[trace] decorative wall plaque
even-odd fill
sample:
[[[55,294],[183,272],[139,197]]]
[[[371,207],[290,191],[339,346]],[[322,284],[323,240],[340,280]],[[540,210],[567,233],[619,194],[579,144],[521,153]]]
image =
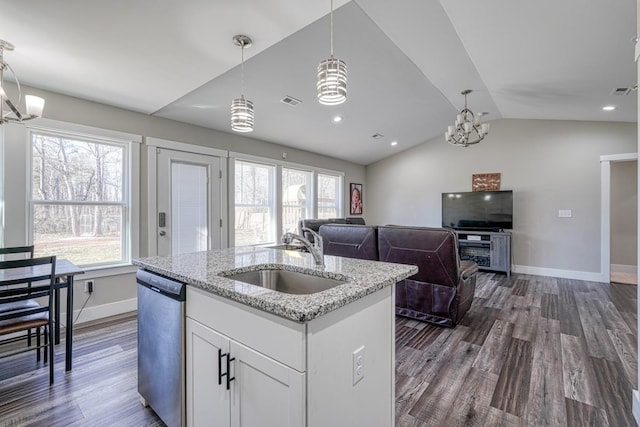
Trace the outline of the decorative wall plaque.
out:
[[[485,174],[472,174],[472,191],[500,191],[501,173],[487,173]]]

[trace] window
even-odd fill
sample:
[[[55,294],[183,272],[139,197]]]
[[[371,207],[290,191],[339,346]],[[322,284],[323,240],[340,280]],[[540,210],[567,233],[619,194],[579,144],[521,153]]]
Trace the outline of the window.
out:
[[[282,234],[289,232],[298,233],[298,219],[309,218],[313,217],[311,201],[313,192],[311,191],[313,176],[312,172],[287,168],[282,168],[282,219],[283,223]]]
[[[298,221],[304,218],[342,217],[343,177],[342,173],[254,157],[235,159],[233,155],[235,172],[235,186],[233,190],[235,195],[235,225],[234,246],[278,244],[282,235],[288,232],[298,233]]]
[[[235,246],[266,244],[275,242],[275,197],[274,190],[275,166],[237,160],[235,166]]]
[[[74,136],[33,130],[30,134],[31,146],[31,197],[30,202],[31,234],[36,256],[55,255],[69,260],[78,266],[101,266],[128,263],[131,258],[131,245],[129,161],[129,143],[81,136]]]
[[[318,213],[317,217],[321,219],[341,217],[340,203],[341,199],[342,177],[340,176],[325,174],[318,174],[318,197],[317,199]]]

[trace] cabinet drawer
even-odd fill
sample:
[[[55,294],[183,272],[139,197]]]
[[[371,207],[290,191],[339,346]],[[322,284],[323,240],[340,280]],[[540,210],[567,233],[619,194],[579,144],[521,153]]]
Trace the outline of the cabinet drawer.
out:
[[[244,345],[270,357],[300,372],[305,372],[306,352],[305,325],[290,321],[279,317],[190,286],[187,288],[186,307],[186,315],[191,318],[223,334]]]

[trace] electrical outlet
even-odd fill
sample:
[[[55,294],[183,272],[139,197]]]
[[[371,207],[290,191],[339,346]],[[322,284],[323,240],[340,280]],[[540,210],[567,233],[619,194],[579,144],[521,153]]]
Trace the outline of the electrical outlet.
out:
[[[84,286],[84,292],[87,293],[91,294],[93,292],[94,288],[94,281],[92,280],[86,280]]]
[[[361,380],[364,378],[364,352],[365,348],[366,347],[362,346],[353,352],[353,385],[357,384]]]

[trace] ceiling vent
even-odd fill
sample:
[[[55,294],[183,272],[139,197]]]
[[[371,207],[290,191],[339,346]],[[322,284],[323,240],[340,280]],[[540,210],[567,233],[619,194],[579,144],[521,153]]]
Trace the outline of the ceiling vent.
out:
[[[383,135],[379,133],[376,133],[371,136],[374,139],[380,139],[384,137]]]
[[[302,102],[302,101],[291,96],[285,96],[282,100],[281,98],[281,102],[287,104],[291,106],[296,106]]]
[[[611,93],[612,95],[621,96],[627,95],[631,92],[632,88],[626,87],[616,87],[618,88],[614,88]]]

